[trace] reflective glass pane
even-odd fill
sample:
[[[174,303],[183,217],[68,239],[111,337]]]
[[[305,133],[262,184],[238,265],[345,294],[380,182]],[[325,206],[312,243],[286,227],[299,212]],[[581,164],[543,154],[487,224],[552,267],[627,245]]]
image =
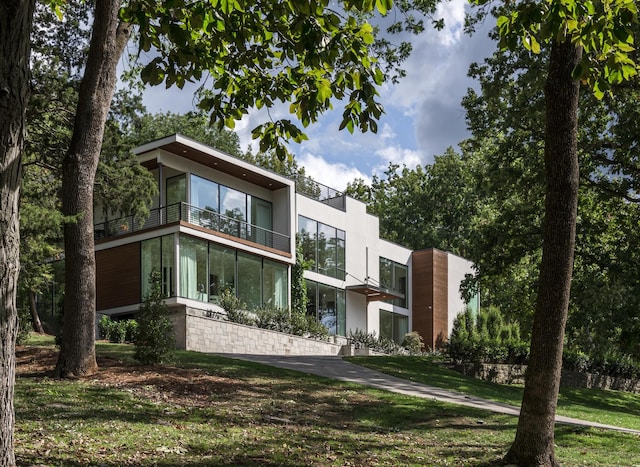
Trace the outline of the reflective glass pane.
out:
[[[302,216],[299,216],[298,221],[298,233],[302,246],[304,260],[313,261],[313,264],[310,270],[317,271],[317,259],[316,255],[317,249],[317,222]]]
[[[332,336],[337,333],[337,316],[336,289],[332,287],[320,284],[318,286],[318,318],[320,321],[327,329]]]
[[[165,296],[175,296],[176,281],[175,270],[175,257],[174,234],[166,235],[162,237],[162,284],[162,289]]]
[[[318,272],[332,277],[336,277],[336,228],[320,223],[318,223],[318,239],[317,243],[318,251]]]
[[[208,266],[207,255],[207,242],[183,235],[180,238],[180,296],[203,301],[207,300],[206,284],[208,283],[207,270]]]
[[[318,283],[314,281],[306,280],[307,298],[308,298],[307,307],[307,314],[317,319],[317,295],[318,295],[317,291]]]
[[[263,269],[263,303],[268,307],[284,309],[288,307],[288,269],[286,265],[265,259]]]
[[[247,306],[250,309],[262,306],[261,280],[262,264],[261,258],[241,252],[237,252],[237,258],[238,274],[237,295]]]
[[[220,304],[220,297],[223,291],[228,289],[235,294],[236,268],[236,254],[235,249],[227,248],[221,245],[211,243],[210,246],[210,264],[209,287],[209,300],[214,303]]]
[[[149,281],[152,271],[161,271],[161,238],[158,237],[147,240],[141,242],[141,287],[142,299],[148,295],[150,291]]]
[[[337,329],[336,334],[342,336],[346,336],[346,303],[345,294],[344,290],[337,289],[336,293],[337,302],[336,300],[337,308]]]
[[[186,190],[186,174],[182,174],[177,176],[166,179],[166,196],[167,222],[175,222],[181,219],[181,208],[179,203],[185,202],[187,201]]]
[[[393,338],[393,314],[385,310],[379,310],[379,317],[380,321],[379,325],[380,331],[380,336],[392,340]]]
[[[395,313],[393,315],[394,322],[393,325],[394,340],[396,343],[401,344],[404,340],[405,335],[408,333],[408,318],[409,317]]]

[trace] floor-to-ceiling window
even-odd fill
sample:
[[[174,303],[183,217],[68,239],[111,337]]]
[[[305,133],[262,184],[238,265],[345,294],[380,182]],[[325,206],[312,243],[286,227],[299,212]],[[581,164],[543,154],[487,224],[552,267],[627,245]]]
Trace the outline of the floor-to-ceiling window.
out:
[[[380,336],[389,339],[401,345],[404,340],[405,336],[408,332],[408,317],[400,314],[384,310],[379,310],[379,324]]]
[[[238,280],[237,289],[237,296],[246,304],[249,309],[262,306],[262,292],[261,287],[262,279],[261,275],[262,271],[262,258],[239,251],[237,255]]]
[[[228,290],[235,294],[236,273],[236,250],[219,244],[211,243],[210,245],[209,258],[210,268],[209,287],[210,301],[219,303],[221,294],[226,290]]]
[[[287,266],[264,258],[263,263],[263,303],[267,306],[278,308],[287,308],[288,300],[288,270]]]
[[[307,305],[307,313],[315,318],[325,326],[331,335],[346,335],[346,302],[344,290],[340,289],[313,281],[306,280],[308,304]]]
[[[403,295],[403,297],[390,300],[390,302],[397,306],[405,308],[407,307],[407,289],[408,267],[405,265],[400,264],[386,258],[380,257],[379,261],[380,275],[380,283],[381,287],[386,288]]]
[[[166,179],[166,190],[167,222],[175,222],[181,219],[181,208],[180,203],[187,202],[186,177],[185,173],[172,177]]]
[[[288,308],[288,265],[234,249],[226,246],[184,235],[180,235],[180,296],[219,304],[222,292],[228,289],[241,299],[249,309],[264,306],[283,308]]]
[[[141,290],[143,299],[149,293],[150,289],[149,279],[153,271],[159,272],[160,276],[162,291],[165,296],[175,296],[175,290],[174,282],[175,258],[174,235],[168,235],[147,240],[141,242]]]
[[[299,216],[298,221],[298,233],[301,238],[304,258],[313,261],[312,270],[321,274],[340,279],[345,279],[345,259],[346,235],[344,231],[328,225],[310,219],[303,216]]]
[[[208,301],[207,283],[208,285],[208,275],[207,271],[208,267],[208,254],[207,250],[208,246],[206,241],[183,235],[180,235],[180,296],[203,301]]]

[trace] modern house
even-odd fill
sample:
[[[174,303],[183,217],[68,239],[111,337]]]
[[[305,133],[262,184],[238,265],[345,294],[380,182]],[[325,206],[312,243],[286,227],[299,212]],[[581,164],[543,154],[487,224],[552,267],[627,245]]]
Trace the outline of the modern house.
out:
[[[142,165],[152,172],[157,179],[159,192],[152,207],[150,217],[143,222],[131,217],[112,219],[98,207],[95,211],[97,313],[115,316],[132,314],[137,310],[148,288],[148,279],[152,270],[160,271],[162,287],[173,315],[180,347],[191,349],[208,349],[206,339],[222,340],[224,336],[203,331],[221,314],[220,295],[224,289],[232,290],[249,308],[264,306],[287,308],[291,300],[291,270],[296,261],[296,236],[301,237],[305,258],[312,260],[312,267],[304,272],[309,300],[307,311],[325,325],[337,341],[356,329],[402,341],[407,331],[416,330],[422,335],[427,346],[434,348],[439,340],[449,335],[455,316],[467,306],[460,297],[459,286],[466,273],[471,273],[472,263],[452,254],[433,249],[414,251],[379,238],[379,219],[367,213],[365,204],[310,180],[292,180],[256,166],[179,135],[173,135],[139,147],[134,151]]]

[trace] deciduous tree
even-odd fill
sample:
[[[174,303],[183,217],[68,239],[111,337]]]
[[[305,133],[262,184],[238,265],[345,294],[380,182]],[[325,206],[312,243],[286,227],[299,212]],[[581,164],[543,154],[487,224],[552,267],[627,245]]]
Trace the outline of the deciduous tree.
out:
[[[629,54],[633,49],[632,24],[637,21],[637,9],[634,1],[547,1],[517,3],[511,11],[498,17],[498,26],[504,47],[515,49],[519,44],[537,54],[543,44],[549,47],[545,92],[545,214],[543,228],[543,252],[531,341],[531,353],[516,437],[505,460],[522,465],[558,465],[554,449],[554,425],[572,273],[576,230],[579,170],[577,145],[579,88],[581,80],[590,86],[600,98],[611,88],[611,84],[619,83],[637,74],[636,66]],[[483,5],[487,1],[474,1]]]

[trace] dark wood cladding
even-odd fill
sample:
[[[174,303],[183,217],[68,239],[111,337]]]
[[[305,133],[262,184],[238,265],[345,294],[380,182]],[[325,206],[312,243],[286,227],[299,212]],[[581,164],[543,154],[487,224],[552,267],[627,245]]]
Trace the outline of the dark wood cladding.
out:
[[[440,347],[448,332],[448,257],[446,253],[435,249],[415,251],[412,256],[412,312],[413,330],[418,332],[423,337],[425,345],[432,349]]]
[[[140,263],[140,242],[116,247],[96,252],[96,303],[97,311],[101,310],[140,303],[141,292],[140,283],[141,268]]]

